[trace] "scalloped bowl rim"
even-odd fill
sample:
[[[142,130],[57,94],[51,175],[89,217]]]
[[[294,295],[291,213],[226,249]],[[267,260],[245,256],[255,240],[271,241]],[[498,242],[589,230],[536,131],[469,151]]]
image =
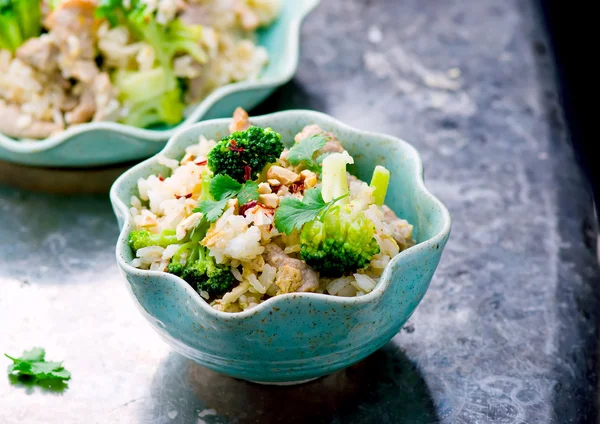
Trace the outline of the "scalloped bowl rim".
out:
[[[316,293],[290,293],[272,297],[256,306],[241,312],[222,312],[213,308],[187,283],[181,278],[171,274],[159,271],[142,270],[134,267],[123,260],[124,250],[127,245],[127,236],[132,226],[132,221],[128,206],[121,200],[118,194],[122,185],[131,178],[130,175],[151,164],[157,164],[157,156],[162,155],[168,156],[169,151],[182,140],[187,132],[198,132],[204,125],[221,124],[225,125],[230,122],[230,118],[222,118],[200,122],[179,132],[172,137],[162,151],[133,167],[120,176],[111,187],[110,198],[114,208],[118,208],[126,218],[118,238],[116,249],[116,256],[118,264],[125,273],[139,277],[146,277],[153,276],[178,285],[184,289],[200,306],[203,312],[225,320],[241,320],[246,319],[277,306],[277,303],[292,298],[298,301],[303,298],[310,300],[336,304],[355,305],[369,303],[382,296],[391,281],[391,268],[405,259],[442,242],[449,235],[451,227],[451,218],[448,210],[443,203],[428,190],[423,179],[423,167],[420,155],[412,145],[402,139],[381,133],[359,130],[343,123],[324,113],[307,110],[289,110],[250,118],[253,122],[260,126],[274,118],[281,118],[288,119],[298,115],[309,117],[316,117],[338,128],[355,133],[366,138],[390,140],[402,145],[402,152],[410,154],[410,160],[415,161],[415,180],[417,188],[429,198],[441,211],[443,223],[441,230],[434,236],[399,253],[386,266],[376,286],[371,292],[359,297],[345,297]]]
[[[288,82],[292,79],[298,68],[300,43],[300,26],[305,17],[319,4],[320,0],[304,0],[305,7],[298,12],[290,21],[284,52],[281,56],[286,59],[285,67],[280,74],[263,79],[247,80],[228,84],[216,89],[195,106],[192,113],[176,126],[167,130],[156,130],[140,128],[114,122],[94,122],[81,124],[67,129],[53,136],[40,140],[24,139],[16,140],[0,132],[0,147],[15,153],[38,153],[55,148],[69,141],[74,137],[84,133],[103,130],[113,133],[135,137],[144,142],[157,143],[162,143],[174,136],[177,132],[182,131],[197,123],[217,102],[231,94],[257,89],[271,88],[281,86]]]

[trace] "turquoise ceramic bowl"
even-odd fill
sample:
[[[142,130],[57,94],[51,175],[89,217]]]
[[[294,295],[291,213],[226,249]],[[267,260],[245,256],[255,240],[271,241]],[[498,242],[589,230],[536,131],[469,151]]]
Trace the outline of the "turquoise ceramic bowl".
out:
[[[117,260],[140,310],[163,339],[181,354],[215,371],[242,379],[267,383],[285,383],[303,381],[328,374],[357,362],[381,347],[395,335],[411,315],[425,294],[450,233],[451,221],[446,207],[425,188],[421,160],[416,150],[408,143],[390,136],[360,131],[349,127],[324,114],[310,111],[288,111],[252,118],[252,122],[257,126],[271,127],[282,134],[283,140],[290,144],[294,135],[306,125],[316,123],[326,130],[334,132],[358,164],[354,172],[362,179],[368,179],[377,163],[391,169],[391,183],[386,202],[397,214],[412,223],[418,244],[402,252],[391,261],[375,289],[365,296],[350,298],[311,293],[297,293],[278,296],[242,313],[225,313],[214,310],[183,280],[167,273],[140,270],[131,266],[132,253],[127,243],[128,234],[132,228],[128,207],[129,198],[136,193],[137,179],[153,174],[166,173],[168,169],[158,164],[156,157],[147,160],[127,171],[113,185],[110,196],[121,230],[116,249]],[[196,124],[174,136],[162,152],[167,157],[178,158],[183,155],[185,147],[196,142],[201,134],[216,140],[227,134],[228,119],[217,119]]]
[[[0,160],[35,166],[58,167],[88,167],[108,165],[146,158],[155,154],[163,148],[167,140],[178,130],[188,127],[201,120],[231,116],[237,105],[249,110],[260,103],[278,87],[291,80],[297,69],[299,57],[300,24],[304,17],[318,4],[319,0],[282,0],[283,7],[280,16],[271,26],[258,32],[258,43],[268,49],[270,61],[258,80],[241,82],[227,85],[216,90],[203,100],[183,122],[173,128],[151,129],[142,129],[111,122],[88,123],[71,128],[55,136],[39,141],[19,141],[0,134]]]

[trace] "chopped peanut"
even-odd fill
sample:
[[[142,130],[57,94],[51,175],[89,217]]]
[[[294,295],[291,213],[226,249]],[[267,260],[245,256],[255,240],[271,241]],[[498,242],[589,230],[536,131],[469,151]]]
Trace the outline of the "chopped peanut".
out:
[[[304,188],[305,190],[313,187],[316,186],[317,182],[317,177],[315,173],[309,170],[303,170],[300,174],[300,178],[303,179],[304,183]]]
[[[277,192],[277,195],[280,197],[286,196],[286,195],[290,193],[290,192],[287,186],[281,186]]]
[[[279,199],[276,193],[270,193],[268,194],[261,194],[259,198],[260,203],[264,204],[264,205],[272,208],[276,208],[278,205]]]
[[[268,184],[270,183],[260,183],[258,186],[258,190],[259,194],[268,194],[272,193],[271,186]]]
[[[268,179],[276,179],[280,181],[283,185],[288,185],[298,180],[299,175],[285,168],[278,166],[273,166],[268,170],[267,175]]]

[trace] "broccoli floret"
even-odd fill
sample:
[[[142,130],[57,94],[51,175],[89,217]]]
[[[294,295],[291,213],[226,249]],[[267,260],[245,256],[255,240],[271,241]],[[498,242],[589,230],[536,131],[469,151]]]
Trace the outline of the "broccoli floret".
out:
[[[6,49],[13,52],[29,38],[41,35],[41,11],[40,0],[0,0],[0,48]]]
[[[181,263],[177,263],[171,262],[167,267],[167,272],[178,276],[181,276],[183,272],[184,268],[184,267]]]
[[[216,264],[213,257],[210,256],[207,248],[201,245],[200,242],[205,232],[200,231],[194,234],[189,242],[182,245],[172,258],[170,263],[167,268],[167,272],[177,275],[184,279],[187,283],[194,287],[199,291],[206,291],[212,296],[221,294],[229,290],[234,285],[236,281],[229,266]]]
[[[187,25],[178,19],[163,25],[157,22],[155,13],[149,13],[143,3],[133,0],[126,7],[121,0],[102,0],[97,10],[97,15],[108,20],[112,25],[125,24],[137,38],[146,42],[153,48],[158,62],[157,67],[147,71],[121,71],[114,74],[114,83],[121,93],[121,100],[129,109],[127,116],[121,121],[126,124],[141,127],[146,127],[160,123],[175,125],[183,119],[184,103],[181,85],[174,72],[174,59],[176,55],[183,54],[189,55],[199,63],[206,63],[207,56],[200,44],[203,34],[202,25]]]
[[[159,234],[155,234],[143,229],[139,230],[130,231],[129,238],[129,244],[133,251],[135,252],[140,249],[145,247],[154,246],[167,247],[167,246],[178,242],[174,230],[166,230]]]
[[[276,161],[284,150],[284,146],[281,140],[281,135],[269,128],[265,129],[253,126],[244,131],[235,132],[221,140],[211,151],[208,156],[208,167],[216,174],[226,174],[241,183],[247,180],[255,180],[265,166]]]
[[[120,99],[128,109],[128,113],[121,121],[126,124],[138,127],[146,127],[156,124],[163,123],[174,125],[180,122],[183,118],[183,112],[185,107],[182,91],[179,86],[169,90],[168,77],[163,68],[155,68],[148,71],[129,71],[121,70],[115,73],[113,77],[114,85],[119,89]]]
[[[132,9],[125,11],[125,19],[128,26],[138,38],[148,42],[153,48],[160,64],[171,76],[173,73],[173,59],[178,54],[185,54],[190,56],[200,63],[205,63],[208,59],[207,55],[199,44],[203,37],[201,25],[187,25],[177,18],[165,25],[160,24],[157,22],[154,14],[148,14],[141,3],[137,3]]]
[[[236,281],[229,266],[216,264],[214,258],[209,255],[208,249],[199,243],[206,234],[210,223],[203,219],[194,230],[188,242],[183,244],[173,256],[170,263],[167,268],[167,271],[183,278],[186,282],[199,291],[207,291],[212,297],[226,292],[234,285]],[[200,198],[207,201],[210,197],[208,190],[208,185],[210,182],[210,175],[205,173],[202,180],[203,190]]]
[[[184,268],[181,277],[190,284],[198,289],[198,291],[205,291],[212,296],[218,295],[226,292],[232,288],[236,281],[229,266],[223,265],[217,265],[213,257],[209,256],[208,251],[205,247],[201,246],[198,250],[199,254],[199,259]]]
[[[363,211],[359,209],[359,205],[350,203],[347,196],[338,201],[318,219],[305,224],[300,235],[301,249],[301,258],[323,276],[335,278],[343,275],[352,273],[367,266],[375,254],[379,253],[380,249],[375,237],[375,227]],[[346,173],[346,164],[354,162],[347,152],[332,154],[323,160],[322,198],[326,203],[347,194],[349,190]]]

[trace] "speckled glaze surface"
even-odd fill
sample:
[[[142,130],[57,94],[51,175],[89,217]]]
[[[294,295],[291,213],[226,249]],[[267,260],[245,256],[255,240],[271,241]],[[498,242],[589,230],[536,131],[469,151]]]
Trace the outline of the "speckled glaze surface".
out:
[[[273,298],[252,309],[239,313],[225,313],[214,310],[182,279],[166,273],[139,270],[131,266],[132,253],[127,244],[127,236],[132,226],[127,205],[131,196],[136,193],[137,179],[156,173],[169,171],[152,158],[136,166],[121,176],[112,187],[110,196],[121,230],[116,249],[117,261],[142,312],[154,328],[176,351],[211,369],[238,378],[269,383],[301,381],[329,374],[357,362],[382,346],[394,336],[414,311],[427,290],[450,233],[450,217],[448,211],[423,185],[421,160],[412,145],[393,137],[355,130],[323,114],[309,111],[289,111],[253,118],[252,123],[261,126],[269,126],[278,131],[289,144],[305,125],[316,123],[329,132],[333,130],[359,165],[350,171],[367,180],[375,165],[381,164],[393,171],[386,203],[399,215],[413,224],[417,245],[399,254],[391,261],[374,291],[359,298],[345,298],[313,293],[289,294]],[[227,133],[228,118],[199,123],[181,132],[172,138],[162,153],[168,157],[181,157],[186,146],[196,142],[201,134],[217,140]]]
[[[300,24],[305,16],[318,4],[319,0],[284,1],[280,17],[269,27],[258,31],[258,44],[264,46],[269,54],[270,61],[258,80],[238,82],[218,88],[200,103],[185,120],[176,126],[153,129],[142,129],[111,122],[102,122],[83,124],[69,129],[56,135],[40,141],[17,141],[0,133],[0,159],[11,162],[28,165],[52,167],[88,167],[114,164],[146,158],[160,151],[171,136],[177,131],[190,126],[198,121],[230,116],[237,106],[241,106],[248,110],[259,104],[278,87],[291,80],[297,69],[299,57]]]

